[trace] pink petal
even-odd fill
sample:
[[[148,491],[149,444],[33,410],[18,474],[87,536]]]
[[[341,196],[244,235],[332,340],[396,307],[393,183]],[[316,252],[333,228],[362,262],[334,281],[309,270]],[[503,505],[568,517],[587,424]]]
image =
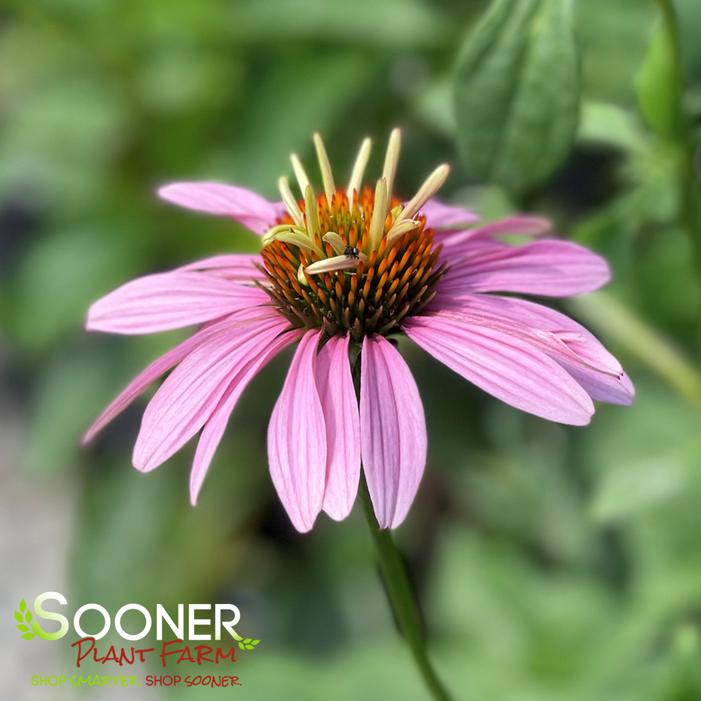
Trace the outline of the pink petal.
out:
[[[453,231],[460,230],[472,223],[479,220],[478,216],[470,210],[461,206],[451,205],[435,199],[429,199],[422,207],[420,211],[426,218],[426,225],[431,228],[436,228]]]
[[[298,329],[283,333],[288,324],[284,321],[261,334],[256,345],[250,349],[250,358],[248,363],[232,381],[221,400],[202,431],[195,455],[190,476],[190,488],[191,504],[196,505],[199,492],[214,455],[238,400],[248,384],[263,367],[287,346],[299,339],[301,333]]]
[[[447,318],[437,315],[412,317],[404,324],[404,330],[411,339],[445,365],[485,391],[519,409],[556,422],[575,425],[588,424],[595,408],[588,394],[558,363],[532,344],[504,331],[468,323],[458,318]]]
[[[395,528],[402,523],[414,499],[425,467],[427,447],[426,427],[422,403],[412,374],[398,351],[382,336],[364,338],[362,347],[360,413],[362,462],[376,517],[381,528]]]
[[[531,342],[543,342],[547,353],[563,366],[595,400],[618,404],[628,405],[632,403],[635,393],[632,383],[615,357],[609,353],[593,334],[575,321],[561,313],[536,303],[520,299],[478,294],[454,301],[449,305],[469,313],[486,314],[520,326],[520,334],[525,338],[530,336]]]
[[[350,337],[331,337],[317,356],[317,381],[326,427],[327,451],[326,489],[324,494],[323,509],[332,519],[339,520],[346,518],[352,509],[358,489],[360,470],[360,424],[358,407],[348,355]]]
[[[205,341],[220,334],[224,330],[234,330],[244,321],[248,318],[260,316],[261,311],[257,309],[250,309],[227,317],[200,330],[157,359],[144,369],[115,399],[102,413],[85,434],[82,441],[84,445],[94,438],[96,434],[121,413],[157,379],[180,362],[195,349]]]
[[[309,330],[301,340],[290,366],[284,386],[272,413],[268,431],[268,453],[271,476],[277,492],[295,528],[301,532],[307,532],[312,528],[323,503],[327,460],[326,431],[323,411],[315,379],[317,350],[321,332]]]
[[[577,364],[570,364],[565,361],[557,360],[594,400],[608,403],[628,406],[633,403],[635,396],[635,387],[626,373],[622,371],[618,376],[613,377],[587,369]]]
[[[251,359],[252,355],[260,351],[259,340],[265,332],[280,325],[280,315],[269,306],[264,316],[258,319],[252,319],[234,329],[223,330],[202,343],[182,361],[163,383],[149,403],[144,413],[140,431],[134,448],[133,465],[141,471],[151,471],[170,457],[203,427],[214,411],[231,383]]]
[[[123,334],[144,334],[190,326],[228,315],[238,310],[265,303],[270,300],[262,289],[242,285],[204,273],[180,271],[148,275],[129,282],[94,303],[89,310],[86,325],[87,331],[99,331]]]
[[[284,210],[282,203],[272,203],[256,193],[240,187],[212,182],[178,182],[161,187],[157,192],[162,199],[183,207],[219,216],[229,216],[256,233],[263,234],[274,224]]]
[[[602,257],[575,243],[556,240],[542,240],[519,246],[512,246],[494,242],[490,248],[481,248],[472,256],[466,249],[464,258],[456,257],[442,280],[441,289],[445,292],[454,295],[493,291],[513,292],[549,296],[569,296],[591,291],[599,288],[610,280],[610,272],[607,263]]]
[[[496,237],[511,236],[540,237],[551,232],[552,228],[551,222],[544,218],[527,215],[517,215],[485,225],[458,232],[437,232],[437,241],[443,245],[445,251],[458,254],[466,244],[482,239],[492,239]]]
[[[243,283],[254,281],[262,281],[267,278],[258,266],[263,264],[261,256],[257,254],[224,254],[193,262],[180,268],[183,271],[199,271],[238,282]]]

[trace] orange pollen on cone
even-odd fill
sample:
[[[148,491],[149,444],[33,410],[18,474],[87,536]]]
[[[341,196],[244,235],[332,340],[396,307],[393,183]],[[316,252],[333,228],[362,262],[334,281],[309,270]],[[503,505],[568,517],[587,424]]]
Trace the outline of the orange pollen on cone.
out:
[[[374,191],[365,186],[358,195],[354,190],[352,204],[344,190],[335,189],[330,207],[325,194],[316,197],[319,227],[311,246],[307,248],[274,239],[261,250],[265,272],[270,284],[265,287],[275,306],[297,327],[323,328],[328,336],[350,332],[355,341],[374,333],[385,335],[397,330],[404,318],[420,312],[435,296],[435,287],[446,268],[438,263],[439,248],[433,245],[433,231],[427,227],[424,216],[415,216],[416,227],[388,240],[387,235],[395,222],[393,212],[402,203],[396,198],[390,201],[380,244],[365,257],[361,254],[369,249],[369,233],[375,198]],[[340,238],[344,252],[349,258],[358,258],[357,265],[349,269],[306,275],[300,272],[312,264],[340,254],[322,236],[327,232],[335,232]],[[292,217],[287,213],[278,220],[277,225],[294,225]],[[304,200],[298,200],[298,206],[306,222],[307,214]]]

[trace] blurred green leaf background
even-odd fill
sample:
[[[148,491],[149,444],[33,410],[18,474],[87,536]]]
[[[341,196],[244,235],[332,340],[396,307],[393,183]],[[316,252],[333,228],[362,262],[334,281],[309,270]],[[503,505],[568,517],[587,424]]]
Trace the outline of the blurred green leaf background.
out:
[[[0,25],[0,420],[22,437],[19,452],[6,456],[6,479],[29,479],[41,505],[59,484],[71,485],[71,544],[65,556],[71,600],[117,607],[126,602],[234,601],[242,608],[241,634],[263,640],[256,651],[240,654],[241,699],[427,699],[387,609],[360,509],[340,525],[323,517],[307,537],[294,533],[275,496],[267,471],[264,433],[287,359],[275,363],[253,382],[236,411],[195,510],[188,503],[189,448],[147,476],[129,467],[143,401],[113,424],[95,448],[79,448],[81,431],[125,382],[177,336],[124,339],[86,335],[81,327],[89,302],[131,277],[223,251],[255,250],[256,239],[234,224],[167,207],[153,196],[157,185],[176,179],[230,181],[274,196],[276,178],[289,170],[288,152],[312,156],[311,132],[322,132],[336,168],[349,167],[360,139],[370,134],[379,146],[397,124],[406,135],[397,188],[409,195],[438,161],[455,164],[443,197],[473,206],[487,220],[517,209],[549,215],[562,235],[582,242],[608,257],[616,278],[605,293],[566,302],[561,307],[586,323],[622,360],[638,389],[633,408],[600,406],[590,428],[565,428],[519,413],[478,392],[404,342],[425,403],[429,430],[429,466],[410,517],[397,534],[424,609],[432,657],[456,698],[491,701],[691,701],[701,698],[701,206],[697,128],[701,125],[701,4],[696,0],[512,0],[228,0],[1,0]],[[674,46],[663,8],[677,12],[680,44]],[[216,693],[187,688],[161,697],[199,699]],[[3,529],[0,540],[22,537]]]

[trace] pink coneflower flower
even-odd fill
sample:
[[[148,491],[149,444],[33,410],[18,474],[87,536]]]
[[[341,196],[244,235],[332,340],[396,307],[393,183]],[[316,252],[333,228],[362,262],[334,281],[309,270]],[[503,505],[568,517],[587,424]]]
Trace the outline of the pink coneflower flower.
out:
[[[286,177],[278,180],[282,202],[271,202],[243,188],[214,183],[177,183],[160,188],[160,197],[178,205],[236,220],[262,237],[260,255],[228,254],[202,260],[166,273],[152,274],[127,283],[94,304],[88,313],[87,330],[139,335],[199,324],[197,332],[148,366],[103,413],[85,436],[88,441],[154,381],[172,369],[146,408],[133,454],[134,467],[144,472],[157,468],[199,432],[189,486],[193,505],[232,411],[249,381],[281,350],[298,344],[287,375],[268,428],[268,457],[273,484],[295,528],[308,532],[322,510],[337,521],[349,515],[357,493],[362,465],[377,520],[382,529],[402,523],[417,491],[426,463],[427,441],[423,405],[410,370],[390,338],[402,334],[476,386],[518,409],[564,424],[586,425],[594,412],[593,400],[629,405],[635,390],[616,359],[582,325],[542,305],[497,293],[561,297],[596,290],[610,279],[607,262],[578,244],[549,237],[548,221],[522,215],[478,227],[476,214],[432,199],[449,174],[447,165],[438,166],[410,200],[393,195],[400,141],[398,129],[390,137],[381,177],[372,189],[362,184],[371,144],[364,140],[345,188],[337,186],[322,139],[314,137],[324,191],[317,194],[297,156],[291,162],[302,197],[294,195]],[[518,245],[504,241],[506,235],[521,235]]]

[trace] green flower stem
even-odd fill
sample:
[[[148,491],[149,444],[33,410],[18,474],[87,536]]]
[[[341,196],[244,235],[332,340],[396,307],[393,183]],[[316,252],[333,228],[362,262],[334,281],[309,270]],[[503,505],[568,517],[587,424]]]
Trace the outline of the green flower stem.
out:
[[[437,701],[451,701],[451,697],[439,679],[428,657],[421,615],[402,558],[389,530],[380,528],[376,519],[365,478],[361,476],[359,489],[367,522],[373,541],[381,575],[385,585],[386,593],[400,631],[409,645],[417,667],[433,699]],[[360,402],[360,381],[361,347],[360,343],[352,343],[350,349],[350,359],[356,397]]]
[[[374,515],[373,509],[365,481],[362,478],[360,490],[366,517],[373,540],[381,574],[385,585],[388,599],[393,610],[400,630],[409,645],[420,673],[433,698],[439,701],[450,701],[450,696],[436,674],[428,657],[422,623],[417,603],[412,591],[403,561],[389,530],[380,529]]]

